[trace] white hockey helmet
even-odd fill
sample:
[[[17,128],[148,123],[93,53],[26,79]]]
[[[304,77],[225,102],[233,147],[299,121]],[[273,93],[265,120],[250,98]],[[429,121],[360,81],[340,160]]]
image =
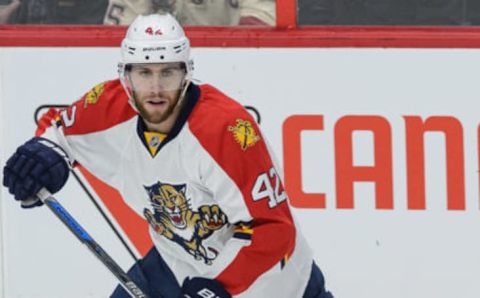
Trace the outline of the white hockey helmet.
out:
[[[119,76],[123,86],[130,98],[132,98],[132,88],[128,81],[127,74],[129,64],[159,63],[180,62],[184,64],[186,73],[185,80],[185,86],[188,84],[192,76],[193,68],[193,62],[190,58],[190,43],[181,26],[173,16],[168,14],[154,14],[145,16],[140,15],[132,22],[127,31],[126,35],[121,44],[121,58],[118,66]]]

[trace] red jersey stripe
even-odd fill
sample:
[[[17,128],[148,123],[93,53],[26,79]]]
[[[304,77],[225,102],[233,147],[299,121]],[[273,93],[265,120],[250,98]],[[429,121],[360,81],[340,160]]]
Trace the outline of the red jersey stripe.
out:
[[[285,255],[292,255],[295,243],[295,229],[290,211],[286,202],[281,203],[274,207],[269,207],[268,200],[259,200],[255,202],[252,196],[252,190],[257,179],[261,175],[269,172],[273,165],[272,160],[258,128],[250,114],[240,105],[209,85],[201,85],[201,98],[188,121],[190,129],[202,146],[235,183],[240,190],[249,212],[253,218],[252,228],[253,232],[251,245],[242,248],[234,260],[217,278],[226,288],[233,295],[243,292],[262,274],[281,262]],[[230,128],[235,125],[238,119],[250,122],[260,139],[253,145],[244,150],[241,145],[235,138]]]
[[[64,128],[65,135],[75,135],[91,133],[105,130],[128,120],[137,115],[136,111],[132,108],[128,102],[128,98],[119,80],[118,79],[99,84],[82,96],[83,97],[65,110],[62,115],[62,124]]]

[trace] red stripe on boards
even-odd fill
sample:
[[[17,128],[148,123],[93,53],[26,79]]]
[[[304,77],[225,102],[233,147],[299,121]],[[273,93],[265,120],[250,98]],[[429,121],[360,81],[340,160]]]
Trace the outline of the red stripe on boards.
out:
[[[222,48],[236,47],[247,48],[329,48],[333,47],[342,48],[407,48],[480,48],[480,26],[475,27],[453,26],[311,26],[289,27],[291,16],[286,15],[285,26],[281,28],[269,27],[186,27],[186,33],[190,40],[193,47]],[[21,26],[5,25],[0,25],[0,47],[119,47],[127,27],[117,26],[71,26],[25,25]]]

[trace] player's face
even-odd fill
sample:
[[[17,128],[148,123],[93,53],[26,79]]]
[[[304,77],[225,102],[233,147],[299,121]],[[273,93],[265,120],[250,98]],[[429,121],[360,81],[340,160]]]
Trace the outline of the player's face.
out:
[[[184,84],[185,75],[185,71],[180,63],[158,63],[154,64],[132,64],[132,68],[129,72],[129,77],[134,97],[135,102],[141,116],[150,123],[157,124],[162,122],[171,116],[177,103],[181,90]]]

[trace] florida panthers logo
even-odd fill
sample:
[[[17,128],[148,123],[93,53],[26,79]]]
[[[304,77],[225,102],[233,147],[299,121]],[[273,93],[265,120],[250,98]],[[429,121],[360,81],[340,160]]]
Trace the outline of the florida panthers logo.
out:
[[[253,126],[249,121],[240,119],[236,119],[236,123],[238,123],[234,126],[228,126],[228,130],[233,133],[233,136],[235,140],[240,146],[242,150],[246,150],[251,147],[255,145],[260,139]]]
[[[85,95],[84,100],[84,106],[85,108],[89,105],[97,103],[97,102],[104,91],[105,89],[105,83],[100,83],[94,87]]]
[[[160,235],[176,243],[197,260],[203,260],[205,264],[210,265],[219,253],[213,248],[209,247],[205,248],[202,243],[206,239],[211,236],[214,232],[220,229],[228,223],[226,216],[221,210],[218,205],[203,205],[198,208],[198,211],[193,211],[186,197],[186,184],[176,185],[167,184],[160,181],[150,186],[144,186],[150,198],[151,204],[153,208],[153,212],[145,207],[144,211],[144,215],[153,229]]]

